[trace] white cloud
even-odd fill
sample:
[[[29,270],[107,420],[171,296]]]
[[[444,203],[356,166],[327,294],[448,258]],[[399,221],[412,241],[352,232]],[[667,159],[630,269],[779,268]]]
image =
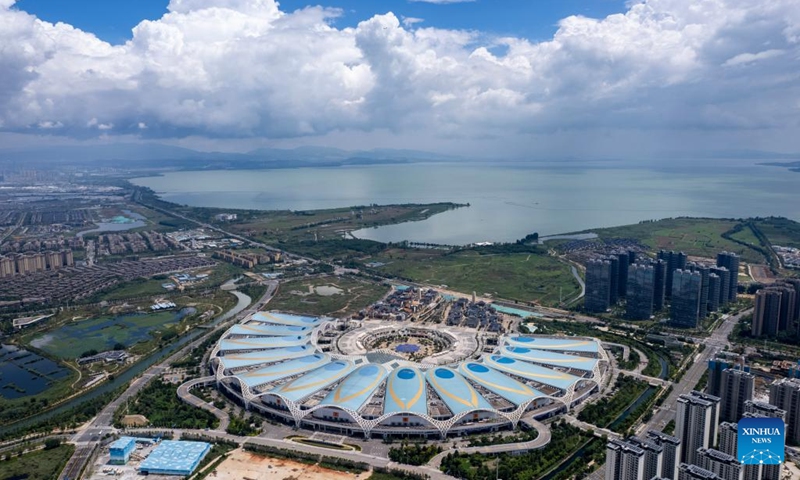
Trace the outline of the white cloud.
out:
[[[680,0],[654,0],[632,4],[627,12],[601,19],[572,16],[562,20],[552,40],[537,43],[521,38],[492,38],[484,33],[418,27],[419,19],[378,14],[351,28],[336,28],[333,22],[341,11],[314,6],[291,13],[282,12],[274,0],[172,0],[163,18],[140,22],[127,43],[114,46],[67,24],[49,24],[13,7],[9,0],[0,0],[0,129],[6,132],[36,132],[82,138],[104,135],[136,135],[151,138],[322,138],[342,132],[354,132],[348,138],[388,133],[411,142],[426,135],[430,143],[482,138],[504,145],[556,131],[584,135],[588,130],[647,131],[721,131],[740,136],[740,131],[797,131],[800,93],[800,8],[794,0],[719,0],[699,3]],[[502,55],[492,53],[497,45],[505,47]]]
[[[424,22],[424,19],[415,17],[407,17],[403,16],[402,19],[402,23],[405,27],[409,28],[418,23]]]

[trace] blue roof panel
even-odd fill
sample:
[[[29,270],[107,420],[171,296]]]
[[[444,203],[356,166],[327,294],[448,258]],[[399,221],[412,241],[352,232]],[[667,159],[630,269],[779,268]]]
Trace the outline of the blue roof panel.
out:
[[[440,397],[447,405],[453,414],[455,415],[472,410],[479,409],[493,410],[493,407],[462,376],[453,369],[444,367],[437,367],[427,371],[425,377]]]
[[[535,397],[545,396],[543,393],[537,390],[480,363],[474,362],[464,362],[459,365],[458,370],[464,377],[474,381],[490,391],[508,400],[516,405],[520,405]]]
[[[256,312],[250,319],[259,322],[274,324],[311,327],[315,327],[322,323],[325,319],[318,317],[303,316],[277,312]]]
[[[560,367],[573,368],[587,371],[591,371],[597,363],[597,359],[557,353],[557,352],[532,349],[525,347],[512,346],[504,345],[501,349],[501,353],[506,356],[527,361],[533,363]]]
[[[424,377],[418,369],[414,367],[400,367],[391,373],[387,382],[384,404],[384,413],[393,413],[408,412],[427,415],[427,397]]]
[[[598,353],[599,346],[596,341],[573,338],[550,338],[522,336],[513,336],[506,339],[507,345],[525,347],[533,349],[563,351],[586,352]]]
[[[580,378],[566,373],[560,372],[519,360],[504,356],[496,355],[492,355],[483,358],[484,363],[503,372],[509,373],[524,378],[565,390],[571,385],[580,380]]]
[[[217,357],[221,363],[224,369],[240,368],[258,364],[269,363],[296,358],[313,354],[316,350],[311,344],[304,345],[241,353],[230,353],[224,356]]]
[[[161,474],[180,475],[189,476],[212,447],[207,442],[179,441],[163,440],[138,467],[141,472],[147,472],[153,474]]]
[[[235,376],[248,386],[252,387],[294,375],[297,375],[320,367],[330,362],[330,356],[326,354],[314,354],[258,369],[237,375]]]
[[[312,332],[312,328],[308,327],[280,325],[265,324],[257,322],[253,322],[249,324],[238,324],[233,326],[230,330],[230,334],[240,335],[263,336],[281,336],[308,335]]]
[[[351,362],[346,360],[338,360],[329,363],[268,392],[279,394],[289,400],[296,402],[340,380],[353,371],[355,365]]]
[[[304,336],[286,336],[282,337],[265,337],[243,338],[233,339],[225,338],[219,341],[220,351],[260,350],[274,348],[279,348],[304,345],[308,342],[308,338]]]
[[[384,366],[376,364],[367,364],[359,367],[345,378],[342,383],[329,393],[321,403],[331,405],[335,405],[355,411],[359,410],[363,404],[367,401],[374,391],[388,375],[388,371]]]

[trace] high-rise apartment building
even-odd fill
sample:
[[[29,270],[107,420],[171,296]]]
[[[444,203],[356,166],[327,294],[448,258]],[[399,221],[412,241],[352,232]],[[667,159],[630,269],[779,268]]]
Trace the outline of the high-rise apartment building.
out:
[[[616,255],[609,255],[604,258],[610,263],[610,278],[609,301],[610,305],[615,305],[619,300],[619,278],[620,274],[619,272],[620,268],[619,259]]]
[[[632,264],[628,270],[627,285],[627,290],[626,317],[633,320],[649,320],[653,313],[653,305],[655,272],[653,266],[649,265]]]
[[[678,397],[677,404],[676,427],[676,436],[681,439],[682,448],[681,461],[692,464],[697,464],[697,449],[702,448],[711,448],[715,445],[719,420],[719,410],[720,397],[693,391],[688,394],[683,394]]]
[[[605,473],[606,480],[639,480],[644,478],[645,458],[645,451],[634,444],[624,441],[614,439],[607,443]]]
[[[709,309],[708,308],[708,301],[710,286],[709,284],[710,280],[710,267],[703,264],[693,262],[686,265],[692,272],[699,272],[701,275],[701,282],[700,301],[699,316],[701,319],[707,317]]]
[[[663,448],[662,459],[662,466],[660,476],[667,479],[678,480],[678,468],[681,461],[682,451],[682,447],[681,440],[677,437],[672,436],[656,430],[649,430],[646,434],[647,439]]]
[[[718,476],[721,480],[744,480],[744,472],[743,465],[738,461],[736,457],[719,451],[714,449],[700,448],[698,451],[698,461],[697,465],[704,469],[712,472]]]
[[[673,272],[672,294],[671,307],[671,324],[677,327],[684,328],[696,328],[699,320],[700,304],[700,298],[702,283],[702,278],[701,273],[678,269]]]
[[[751,373],[738,369],[727,368],[723,371],[721,379],[720,406],[720,420],[730,422],[738,422],[742,417],[745,411],[745,402],[753,399],[755,381],[755,377]]]
[[[605,259],[595,258],[588,261],[586,267],[586,278],[585,307],[588,312],[595,313],[601,313],[607,311],[610,305],[611,293],[611,262]]]
[[[629,259],[629,253],[625,251],[614,253],[618,260],[618,278],[617,282],[618,292],[618,298],[625,298],[627,294],[627,289],[629,273],[629,268],[630,264]]]
[[[718,301],[719,306],[723,306],[729,304],[730,295],[729,291],[730,287],[730,278],[731,272],[727,268],[723,267],[710,268],[712,273],[718,276],[720,280],[720,285]]]
[[[692,464],[681,463],[679,467],[679,473],[678,480],[721,480],[719,476],[712,472],[704,469],[696,465]]]
[[[745,402],[745,408],[744,406],[745,413],[764,417],[775,418],[780,418],[786,421],[786,411],[776,406],[766,402],[753,400],[749,400]]]
[[[722,378],[722,372],[726,369],[732,368],[742,370],[746,372],[750,372],[750,366],[745,364],[744,359],[738,354],[731,352],[723,351],[719,352],[708,361],[708,380],[705,392],[715,396],[720,396],[721,392]]]
[[[667,264],[665,282],[665,294],[666,298],[671,298],[673,290],[673,279],[674,271],[680,269],[684,269],[686,265],[687,257],[684,252],[678,252],[661,250],[658,254],[658,259],[664,260]]]
[[[781,304],[783,293],[779,290],[766,288],[756,292],[755,299],[755,303],[751,328],[751,336],[776,336],[779,330],[781,309]]]
[[[665,305],[666,279],[667,263],[660,259],[652,262],[654,270],[654,288],[653,307],[654,311],[659,311],[663,309]]]
[[[729,252],[722,252],[717,255],[717,267],[725,267],[730,272],[728,294],[728,301],[735,301],[737,296],[738,290],[739,258],[737,254]]]
[[[660,476],[663,468],[663,455],[664,447],[650,440],[636,437],[632,437],[627,439],[628,443],[635,445],[644,451],[644,473],[643,478],[650,479]]]
[[[714,312],[718,310],[720,306],[720,278],[717,274],[713,273],[709,273],[708,303],[708,312]]]
[[[719,443],[718,448],[720,451],[729,455],[736,456],[738,447],[738,423],[734,422],[722,422],[719,426]]]
[[[800,445],[800,379],[789,378],[785,378],[773,382],[770,386],[769,403],[780,409],[785,411],[785,420],[786,428],[785,435],[786,443],[794,445]]]

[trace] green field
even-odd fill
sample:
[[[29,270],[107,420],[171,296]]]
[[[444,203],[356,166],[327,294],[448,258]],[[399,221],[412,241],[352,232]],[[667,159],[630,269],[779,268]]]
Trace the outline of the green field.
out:
[[[326,276],[316,278],[295,280],[281,283],[279,290],[268,306],[272,309],[308,315],[326,315],[343,317],[354,313],[377,301],[389,291],[388,287],[368,280],[347,276],[341,277]],[[332,287],[341,291],[331,294],[334,290],[325,289],[325,287]]]
[[[446,285],[451,289],[466,293],[476,292],[479,296],[487,293],[505,299],[527,302],[538,302],[545,305],[557,305],[560,293],[565,300],[575,296],[580,292],[580,286],[572,275],[569,266],[552,257],[542,253],[480,254],[474,251],[466,251],[448,255],[436,250],[411,250],[393,249],[371,258],[365,262],[382,262],[386,264],[374,270],[387,275],[422,283],[437,285]]]
[[[764,257],[757,251],[722,237],[723,234],[729,231],[739,224],[738,220],[724,219],[687,218],[675,218],[624,226],[589,230],[585,232],[593,232],[603,239],[626,238],[636,239],[656,251],[660,249],[683,251],[690,255],[711,258],[716,258],[716,254],[722,251],[729,251],[739,254],[746,262],[755,263],[765,263]],[[742,236],[741,240],[758,245],[758,241],[746,227],[737,234]]]
[[[70,322],[62,326],[46,332],[37,334],[26,340],[31,345],[61,358],[70,359],[79,357],[83,353],[90,350],[104,351],[112,349],[116,343],[120,343],[128,347],[138,342],[151,339],[154,332],[161,331],[178,322],[177,312],[161,312],[142,315],[127,315],[116,317],[104,317]]]
[[[65,444],[49,450],[40,450],[17,457],[7,461],[0,462],[0,479],[47,480],[51,480],[56,479],[74,450],[74,446]]]
[[[772,245],[776,245],[788,247],[800,248],[800,223],[783,218],[769,218],[756,220],[755,224],[760,231],[764,234]]]

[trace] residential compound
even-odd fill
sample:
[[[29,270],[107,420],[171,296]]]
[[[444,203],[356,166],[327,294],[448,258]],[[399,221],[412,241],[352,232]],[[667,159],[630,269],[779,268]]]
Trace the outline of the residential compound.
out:
[[[787,278],[774,283],[756,292],[755,297],[755,304],[751,329],[751,335],[756,336],[767,336],[774,337],[782,333],[793,335],[798,333],[798,322],[800,322],[800,278]]]
[[[18,275],[25,275],[37,272],[52,271],[74,265],[73,252],[70,250],[62,250],[20,254],[12,254],[4,256],[0,256],[0,278]]]
[[[714,265],[688,261],[686,253],[661,250],[654,259],[633,251],[619,252],[591,257],[586,262],[586,281],[585,310],[591,313],[605,313],[622,299],[625,299],[625,317],[632,320],[647,320],[670,304],[670,321],[673,326],[685,328],[696,328],[701,320],[736,298],[738,286],[738,270],[739,260],[736,254],[725,252],[719,254]]]

